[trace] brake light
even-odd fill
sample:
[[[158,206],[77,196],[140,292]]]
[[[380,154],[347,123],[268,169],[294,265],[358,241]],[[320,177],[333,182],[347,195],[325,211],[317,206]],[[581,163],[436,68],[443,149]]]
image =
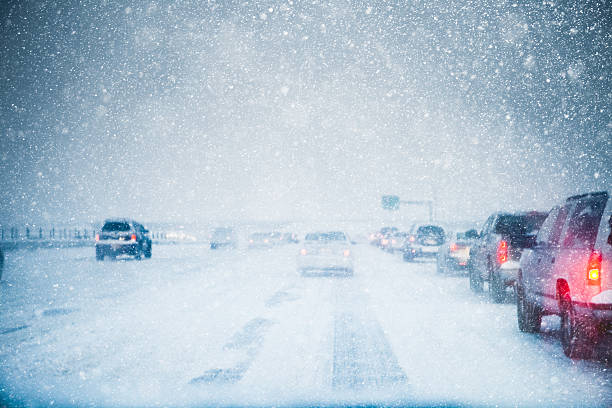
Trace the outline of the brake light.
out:
[[[501,240],[498,245],[497,252],[497,259],[499,264],[502,264],[508,261],[508,245],[507,241],[503,240]]]
[[[345,257],[351,256],[350,255],[350,250],[347,249],[343,251],[344,258]]]
[[[136,234],[132,234],[131,237],[131,241],[136,241],[137,239],[137,238]]]
[[[450,246],[450,251],[453,252],[457,251],[458,247],[456,243],[452,243]]]
[[[591,253],[589,259],[587,269],[587,281],[589,285],[600,285],[600,273],[602,261],[602,255],[600,251],[596,250]]]
[[[409,237],[409,241],[411,242],[415,242],[416,238],[414,235],[412,235]]]
[[[307,254],[307,250],[305,249],[301,249],[300,252],[301,255],[305,255]]]
[[[382,241],[382,245],[387,245],[388,243],[388,239],[383,239]]]
[[[100,234],[97,233],[95,236],[95,240],[96,242],[100,240]]]

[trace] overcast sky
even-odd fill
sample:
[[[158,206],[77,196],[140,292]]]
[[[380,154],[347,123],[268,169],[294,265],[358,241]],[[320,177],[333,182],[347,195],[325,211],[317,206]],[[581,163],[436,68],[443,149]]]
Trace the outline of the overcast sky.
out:
[[[110,216],[130,216],[145,221],[178,221],[222,219],[286,219],[369,218],[379,211],[381,194],[397,194],[403,199],[435,199],[438,217],[482,220],[494,209],[546,209],[569,194],[611,188],[612,117],[611,112],[612,13],[609,2],[588,2],[573,6],[537,1],[518,4],[501,1],[450,1],[365,2],[359,1],[179,2],[108,2],[3,2],[1,7],[0,112],[1,223],[93,221]]]

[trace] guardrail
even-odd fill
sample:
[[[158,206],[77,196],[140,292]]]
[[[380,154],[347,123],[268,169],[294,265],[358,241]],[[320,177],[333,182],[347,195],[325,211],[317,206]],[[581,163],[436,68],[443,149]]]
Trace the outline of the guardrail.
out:
[[[95,242],[95,235],[98,229],[92,226],[80,227],[49,226],[45,227],[32,225],[14,226],[8,227],[0,226],[0,247],[4,250],[29,249],[42,248],[63,248],[93,246]],[[150,235],[154,243],[175,243],[176,241],[172,235],[164,231],[153,231]]]

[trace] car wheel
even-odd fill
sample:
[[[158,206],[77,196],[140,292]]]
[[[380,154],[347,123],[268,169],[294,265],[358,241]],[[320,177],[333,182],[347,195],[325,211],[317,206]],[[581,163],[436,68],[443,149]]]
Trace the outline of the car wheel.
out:
[[[562,347],[565,355],[570,358],[575,359],[586,359],[591,357],[595,343],[595,327],[590,323],[586,317],[580,316],[576,313],[569,299],[566,299],[562,305],[560,334]]]
[[[152,255],[152,245],[153,244],[149,243],[146,248],[144,254],[145,258],[150,259]]]
[[[540,331],[542,314],[538,306],[533,304],[527,300],[522,287],[517,285],[516,290],[517,317],[519,329],[520,331],[528,333],[536,333]]]
[[[442,274],[446,272],[445,268],[439,258],[438,257],[436,264],[436,271],[438,274]]]
[[[98,261],[102,261],[104,258],[104,254],[101,248],[96,248],[96,260]]]
[[[403,260],[406,262],[412,262],[414,258],[412,255],[407,252],[404,252],[403,255]]]
[[[470,289],[475,293],[481,293],[483,290],[483,282],[481,277],[476,275],[479,275],[477,270],[473,269],[471,269],[469,275],[469,279]]]
[[[498,274],[492,271],[490,275],[489,284],[489,293],[491,300],[495,303],[502,303],[505,297],[505,286],[501,280]]]

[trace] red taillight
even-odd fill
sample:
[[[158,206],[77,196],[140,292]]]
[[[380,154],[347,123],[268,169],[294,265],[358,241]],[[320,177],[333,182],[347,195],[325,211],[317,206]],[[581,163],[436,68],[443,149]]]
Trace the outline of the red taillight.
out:
[[[301,255],[305,255],[307,254],[307,250],[305,249],[301,249],[300,253]]]
[[[95,237],[95,241],[99,241],[100,239],[100,234],[96,234]]]
[[[459,246],[455,243],[452,243],[450,246],[450,251],[453,252],[457,251],[458,247]]]
[[[602,261],[602,255],[600,251],[596,250],[591,253],[589,259],[587,269],[587,281],[589,285],[600,285],[600,273]]]
[[[503,240],[501,240],[498,245],[497,252],[497,259],[499,264],[502,264],[508,261],[508,245],[507,241]]]
[[[409,237],[409,241],[411,242],[415,242],[416,238],[414,235],[412,235]]]
[[[344,258],[345,257],[351,256],[350,255],[350,250],[347,249],[343,251]]]
[[[131,241],[136,241],[137,239],[137,238],[136,234],[132,234],[131,237]]]

